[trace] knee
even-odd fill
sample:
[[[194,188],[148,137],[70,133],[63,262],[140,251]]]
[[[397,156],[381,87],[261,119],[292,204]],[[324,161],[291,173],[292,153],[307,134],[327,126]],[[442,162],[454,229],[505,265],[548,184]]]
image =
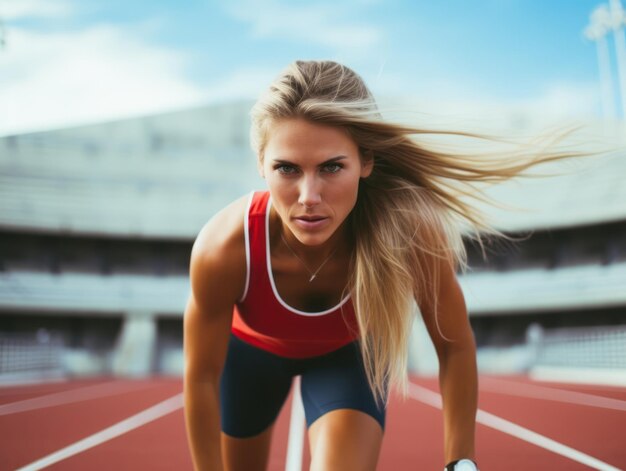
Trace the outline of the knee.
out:
[[[309,430],[311,446],[311,471],[353,470],[358,471],[375,471],[382,442],[383,431],[378,421],[369,415],[359,411],[348,409],[340,409],[325,414],[312,424]]]

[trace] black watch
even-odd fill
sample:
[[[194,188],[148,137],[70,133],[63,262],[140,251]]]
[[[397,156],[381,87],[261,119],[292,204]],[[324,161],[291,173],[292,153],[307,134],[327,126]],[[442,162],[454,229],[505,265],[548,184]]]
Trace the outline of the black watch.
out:
[[[449,462],[444,469],[444,471],[479,471],[475,462],[469,459],[462,459]]]

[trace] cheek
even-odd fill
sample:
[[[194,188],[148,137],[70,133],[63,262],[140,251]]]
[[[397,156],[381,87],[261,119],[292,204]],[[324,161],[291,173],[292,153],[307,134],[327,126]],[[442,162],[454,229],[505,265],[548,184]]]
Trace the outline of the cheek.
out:
[[[266,183],[272,194],[283,198],[288,197],[289,194],[293,192],[293,185],[290,184],[288,180],[284,179],[272,172],[272,173],[266,175]]]
[[[273,205],[282,218],[285,218],[287,213],[289,212],[289,208],[296,204],[298,197],[297,191],[294,189],[294,185],[289,184],[289,181],[279,177],[272,173],[266,175],[265,181],[273,201]]]
[[[338,208],[344,216],[350,212],[356,203],[358,191],[359,179],[351,177],[341,181],[332,186],[332,198],[336,203]]]

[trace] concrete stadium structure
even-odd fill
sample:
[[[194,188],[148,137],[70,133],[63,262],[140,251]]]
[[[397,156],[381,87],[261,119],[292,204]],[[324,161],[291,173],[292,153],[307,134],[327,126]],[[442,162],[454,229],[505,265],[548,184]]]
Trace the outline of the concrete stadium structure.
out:
[[[228,202],[255,189],[263,189],[248,142],[250,102],[239,102],[94,125],[0,138],[0,377],[7,381],[30,377],[105,374],[139,376],[157,373],[179,375],[182,371],[182,316],[189,289],[187,269],[192,242],[203,224]],[[484,208],[499,228],[521,240],[514,245],[492,245],[486,262],[468,241],[470,271],[460,276],[479,350],[479,366],[483,371],[528,372],[564,367],[623,374],[626,370],[626,214],[625,155],[613,152],[559,177],[511,182],[487,190],[495,199],[527,209],[524,213]],[[410,354],[412,369],[429,374],[437,369],[436,357],[418,316]]]

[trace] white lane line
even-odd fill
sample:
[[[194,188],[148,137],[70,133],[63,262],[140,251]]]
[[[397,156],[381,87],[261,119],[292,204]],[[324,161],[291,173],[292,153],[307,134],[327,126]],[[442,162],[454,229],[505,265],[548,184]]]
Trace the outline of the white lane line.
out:
[[[478,409],[476,417],[477,422],[548,450],[565,457],[601,471],[621,471],[620,469],[542,435],[482,410]],[[442,408],[442,399],[440,394],[420,386],[413,383],[409,383],[409,395],[413,398],[419,401],[440,409]]]
[[[138,383],[126,381],[111,381],[108,382],[60,392],[0,405],[0,416],[50,407],[71,403],[84,401],[128,392],[155,386],[153,384],[142,382]]]
[[[293,395],[291,407],[291,412],[288,439],[287,454],[285,471],[302,471],[302,460],[304,444],[305,415],[301,397],[300,384],[301,380],[301,376],[296,376],[293,386]]]
[[[596,368],[550,367],[543,367],[537,366],[530,369],[528,373],[529,377],[535,381],[556,382],[591,385],[597,386],[598,385],[623,388],[626,387],[626,372],[622,369]]]
[[[183,407],[183,393],[180,393],[116,424],[55,452],[27,465],[20,468],[15,471],[34,471],[39,470],[96,446],[175,411]]]
[[[621,411],[626,411],[626,401],[584,393],[560,389],[517,382],[494,378],[481,377],[479,383],[480,389],[491,392],[516,396],[588,406]]]
[[[30,377],[25,377],[21,375],[14,375],[2,374],[0,377],[0,396],[15,393],[14,388],[29,386],[39,386],[51,384],[62,383],[70,381],[68,377],[64,376],[40,377],[42,376]]]
[[[594,469],[605,471],[620,471],[620,469],[598,459],[558,442],[538,433],[532,431],[516,424],[484,411],[478,409],[477,416],[477,422],[508,434],[515,437],[551,451],[560,455],[588,466]]]

